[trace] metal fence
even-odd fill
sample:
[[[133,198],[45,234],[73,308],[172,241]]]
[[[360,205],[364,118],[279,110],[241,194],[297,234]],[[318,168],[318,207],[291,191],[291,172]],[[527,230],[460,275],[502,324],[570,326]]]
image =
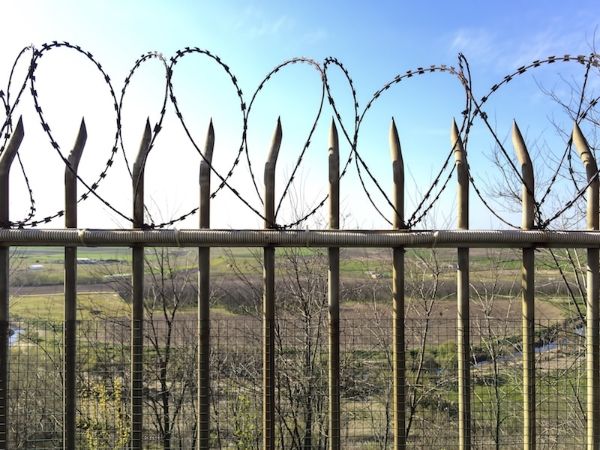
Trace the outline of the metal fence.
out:
[[[163,229],[145,223],[144,167],[159,126],[147,124],[132,171],[133,209],[131,230],[77,229],[77,168],[87,139],[84,123],[72,151],[66,159],[65,188],[64,229],[30,229],[36,220],[12,223],[9,217],[9,174],[24,135],[21,119],[11,132],[11,108],[3,131],[10,135],[0,158],[0,362],[0,448],[194,448],[446,448],[499,447],[598,448],[600,444],[599,291],[598,172],[593,154],[576,123],[572,138],[586,170],[587,182],[565,210],[585,193],[587,201],[587,231],[549,231],[543,227],[562,212],[542,222],[535,197],[533,166],[518,126],[513,126],[513,142],[521,169],[518,175],[522,185],[522,223],[519,230],[469,231],[469,187],[472,183],[463,142],[475,115],[485,116],[471,94],[463,132],[454,124],[450,133],[457,180],[457,230],[416,231],[419,215],[406,219],[404,212],[404,170],[398,135],[393,122],[390,131],[393,179],[391,230],[340,230],[339,183],[341,176],[338,135],[335,123],[330,127],[329,160],[328,230],[298,230],[276,224],[275,173],[283,133],[278,122],[264,170],[263,230],[210,230],[211,181],[214,134],[210,127],[200,166],[199,225],[193,230]],[[64,321],[60,323],[12,322],[9,313],[9,248],[13,246],[64,246]],[[84,246],[123,246],[131,248],[131,321],[77,321],[77,248]],[[144,307],[148,278],[145,274],[145,249],[152,247],[198,247],[197,321],[149,322]],[[585,323],[546,322],[535,320],[535,251],[540,248],[586,248]],[[521,321],[471,319],[470,251],[474,248],[521,248]],[[456,248],[456,322],[406,318],[405,250],[413,248]],[[261,305],[253,319],[236,320],[211,317],[210,252],[217,247],[262,247]],[[327,248],[327,279],[323,315],[310,326],[276,313],[278,301],[276,248]],[[391,248],[390,306],[386,313],[348,321],[340,311],[340,248]],[[517,74],[540,64],[574,60],[591,68],[597,64],[597,56],[552,58],[518,69]],[[442,66],[430,70],[456,73],[472,95],[466,73]],[[58,42],[35,52],[29,76],[33,87],[35,60]],[[180,408],[174,424],[169,422],[173,416],[166,408]],[[164,360],[174,355],[179,363],[168,365]],[[298,416],[297,402],[306,406]],[[430,341],[418,340],[427,331]],[[421,68],[409,76],[428,71]],[[226,178],[219,176],[223,188]]]
[[[383,313],[385,306],[379,304],[379,321],[375,310],[340,321],[340,446],[344,448],[393,448],[391,317]],[[126,448],[130,438],[130,323],[86,319],[78,323],[77,389],[74,439],[78,448]],[[218,318],[211,320],[211,357],[210,448],[262,448],[261,329],[260,318]],[[13,344],[10,362],[10,448],[63,448],[66,419],[63,410],[63,329],[61,323],[13,321],[10,327],[19,331],[19,344]],[[415,337],[407,345],[407,447],[412,448],[455,448],[458,441],[458,366],[454,346],[456,326],[450,319],[406,319],[405,332]],[[513,338],[520,333],[521,321],[489,319],[493,332],[488,334],[483,321],[474,325],[476,338],[471,341],[477,356],[472,366],[471,445],[475,448],[517,448],[523,446],[522,428],[520,351]],[[304,364],[306,331],[295,322],[279,321],[276,385],[275,442],[277,448],[326,448],[330,443],[327,374],[328,350],[325,333],[319,337],[316,325],[312,330],[311,364]],[[546,333],[546,341],[540,340],[536,350],[536,398],[538,446],[545,448],[584,448],[585,444],[585,338],[558,321],[536,320],[536,330]],[[165,448],[165,438],[176,449],[194,448],[198,444],[197,397],[197,321],[186,319],[173,322],[172,362],[166,375],[170,397],[170,433],[164,433],[158,355],[147,343],[144,361],[144,414],[141,446],[145,448]],[[422,364],[420,341],[428,324],[429,328]],[[485,350],[489,345],[497,352],[492,359]],[[157,331],[166,332],[166,324],[154,324]]]

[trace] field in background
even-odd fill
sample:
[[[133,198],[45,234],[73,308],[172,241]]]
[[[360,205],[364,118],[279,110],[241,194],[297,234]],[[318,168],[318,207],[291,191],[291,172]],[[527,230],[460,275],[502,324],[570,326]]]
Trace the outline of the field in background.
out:
[[[78,352],[78,438],[81,448],[121,448],[128,439],[128,403],[130,308],[128,301],[130,250],[122,249],[82,249],[79,253]],[[345,448],[375,449],[391,447],[391,251],[352,249],[342,251],[341,349],[342,353],[342,435]],[[259,448],[261,424],[261,323],[260,318],[261,252],[247,249],[212,249],[211,345],[213,403],[211,417],[214,448]],[[61,377],[63,298],[61,292],[63,255],[57,250],[24,248],[13,256],[10,314],[15,334],[11,342],[11,384],[18,397],[11,405],[14,422],[13,436],[29,446],[46,449],[60,444],[62,392]],[[407,251],[406,264],[407,304],[406,339],[407,382],[409,387],[410,444],[419,448],[455,448],[458,415],[455,276],[455,251]],[[515,251],[492,253],[478,248],[471,254],[471,318],[473,438],[476,447],[521,447],[520,254]],[[309,430],[313,449],[326,446],[327,369],[326,253],[305,249],[298,250],[278,249],[278,290],[278,435],[283,448],[301,448]],[[538,256],[536,312],[538,421],[541,442],[548,448],[570,448],[581,444],[584,434],[585,364],[582,326],[575,303],[567,296],[548,254]],[[145,367],[146,399],[146,448],[161,448],[161,418],[155,414],[164,405],[161,393],[167,388],[173,431],[182,449],[193,447],[196,382],[197,315],[196,302],[196,251],[177,249],[172,252],[173,288],[182,295],[175,318],[165,313],[174,304],[150,303],[147,311]],[[153,295],[153,252],[149,249],[146,276],[149,300]],[[290,278],[290,268],[309,258],[311,266],[296,279]],[[166,378],[159,377],[167,347],[172,357],[166,366]],[[305,304],[293,286],[305,288]]]

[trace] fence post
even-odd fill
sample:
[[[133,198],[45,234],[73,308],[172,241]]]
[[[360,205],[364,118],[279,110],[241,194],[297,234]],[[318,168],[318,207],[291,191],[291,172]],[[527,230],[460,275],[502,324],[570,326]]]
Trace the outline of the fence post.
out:
[[[393,373],[393,421],[394,449],[406,449],[406,395],[405,388],[406,384],[405,367],[405,303],[404,280],[404,258],[405,248],[396,246],[393,250],[392,286],[392,294],[393,306],[392,315],[393,341],[392,345]],[[398,230],[405,229],[404,216],[404,167],[399,137],[395,123],[392,118],[389,135],[389,141],[393,172],[393,203],[395,210],[393,218],[393,229]]]
[[[9,424],[9,394],[8,390],[9,360],[9,246],[0,246],[0,450],[9,450],[8,436]],[[9,182],[10,168],[22,141],[24,134],[22,119],[20,117],[9,143],[0,157],[0,228],[10,228],[9,209]]]
[[[198,417],[198,437],[197,446],[198,450],[209,448],[210,444],[210,336],[210,310],[209,306],[210,294],[210,247],[200,247],[198,251],[199,257],[198,282]],[[210,227],[210,173],[215,139],[213,125],[211,120],[208,130],[205,147],[204,156],[200,164],[200,173],[199,177],[200,191],[199,227],[205,229]]]
[[[471,448],[471,405],[470,396],[471,392],[470,373],[470,321],[469,298],[469,247],[457,247],[457,254],[458,263],[457,272],[457,340],[458,374],[459,430],[459,449],[464,450]],[[456,122],[452,122],[451,139],[457,173],[457,228],[461,230],[469,230],[469,182],[467,158]]]
[[[144,307],[144,246],[137,244],[132,246],[132,311],[131,334],[131,387],[130,391],[131,399],[131,449],[142,450],[143,436],[143,347],[144,339],[143,335]],[[150,149],[151,137],[151,128],[148,118],[138,153],[133,166],[133,229],[141,229],[144,225],[144,172],[147,156]]]
[[[529,450],[534,450],[536,442],[535,362],[535,346],[534,297],[534,273],[535,251],[534,247],[522,248],[522,340],[523,388],[523,448]],[[523,184],[522,189],[522,230],[531,230],[534,225],[534,174],[531,160],[522,136],[516,122],[513,122],[512,139],[518,160],[521,166]]]
[[[275,321],[275,246],[265,246],[264,251],[263,292],[263,450],[275,450]],[[280,119],[278,118],[276,129],[273,136],[271,148],[265,165],[264,174],[265,193],[264,204],[264,228],[269,229],[275,228],[275,169],[282,138],[282,131]]]
[[[341,445],[340,440],[340,337],[339,290],[339,247],[330,247],[328,251],[329,266],[328,277],[329,336],[329,449],[334,450],[339,450]],[[340,188],[339,165],[339,144],[338,135],[334,120],[332,118],[329,137],[329,153],[328,157],[329,167],[329,229],[339,229],[339,192]]]
[[[64,370],[63,405],[64,411],[63,448],[67,450],[75,450],[76,446],[76,370],[77,286],[77,246],[65,246],[64,251],[64,294],[65,298],[64,313]],[[87,139],[86,122],[82,119],[77,137],[73,148],[68,157],[69,166],[65,167],[65,228],[77,228],[77,170]]]
[[[586,314],[586,346],[587,392],[587,449],[596,449],[600,448],[600,432],[599,428],[600,412],[600,345],[599,324],[600,318],[598,305],[599,297],[599,248],[587,248],[587,291]],[[572,138],[581,159],[585,167],[588,182],[587,193],[587,208],[586,221],[588,230],[599,230],[599,187],[597,163],[579,127],[575,122]]]

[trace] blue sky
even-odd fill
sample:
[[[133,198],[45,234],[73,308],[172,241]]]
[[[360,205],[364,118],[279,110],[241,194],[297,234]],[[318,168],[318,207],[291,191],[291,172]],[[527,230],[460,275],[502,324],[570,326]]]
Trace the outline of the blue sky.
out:
[[[490,86],[521,65],[549,55],[589,53],[599,21],[600,6],[594,1],[498,2],[328,2],[254,1],[242,2],[158,1],[14,1],[4,4],[0,52],[1,88],[5,90],[12,61],[22,46],[56,40],[73,42],[92,52],[112,78],[117,92],[134,61],[143,53],[156,50],[168,58],[185,46],[199,46],[219,55],[233,70],[247,99],[270,68],[291,57],[304,56],[320,61],[332,55],[345,64],[355,83],[361,109],[380,86],[406,70],[433,64],[456,65],[458,51],[464,53],[470,62],[476,98],[485,94]],[[387,132],[392,116],[397,120],[407,171],[407,216],[428,187],[449,150],[449,124],[464,108],[464,94],[456,80],[442,73],[405,81],[384,95],[367,115],[361,129],[359,149],[385,190],[391,187]],[[36,80],[44,110],[61,146],[68,152],[82,114],[87,118],[89,139],[80,172],[92,182],[110,151],[114,117],[106,88],[88,62],[68,52],[56,50],[41,59]],[[305,64],[283,70],[259,95],[250,118],[249,143],[253,167],[261,170],[277,116],[282,116],[284,143],[278,168],[278,192],[282,191],[318,107],[321,86],[318,73]],[[196,140],[203,143],[208,120],[213,117],[217,136],[215,166],[225,172],[236,154],[241,131],[240,108],[226,76],[204,58],[188,57],[177,66],[173,81],[179,102]],[[487,110],[502,139],[507,137],[513,117],[531,142],[540,144],[540,160],[552,160],[542,152],[561,143],[549,120],[567,127],[567,118],[540,90],[540,85],[568,99],[568,83],[581,80],[582,69],[573,64],[542,69],[511,83],[489,103]],[[164,127],[148,164],[148,202],[156,220],[177,216],[196,206],[198,155],[186,139],[170,106]],[[31,179],[41,217],[61,208],[62,164],[44,138],[28,95],[16,111],[24,116],[27,134],[22,149],[23,161]],[[155,61],[143,66],[134,76],[123,112],[123,141],[130,160],[134,156],[146,116],[156,122],[164,88],[164,69]],[[326,137],[332,111],[326,106],[291,198],[283,206],[281,222],[292,220],[300,205],[314,205],[326,191]],[[348,226],[387,228],[365,199],[354,168],[342,182],[342,207]],[[259,226],[261,221],[230,194],[225,191],[214,200],[213,224],[218,227]],[[484,184],[495,177],[488,158],[494,143],[481,124],[475,124],[469,155],[475,177]],[[129,180],[122,156],[99,192],[125,213],[130,209]],[[92,199],[81,206],[81,226],[128,226]],[[331,69],[333,94],[346,122],[352,117],[349,89],[338,71]],[[11,219],[18,220],[27,211],[22,177],[13,174]],[[453,182],[429,221],[453,226]],[[231,181],[257,209],[261,207],[242,166]],[[472,227],[499,226],[473,198]],[[369,185],[378,205],[389,215],[382,197]],[[597,72],[589,83],[599,88]],[[195,218],[179,226],[194,226]]]

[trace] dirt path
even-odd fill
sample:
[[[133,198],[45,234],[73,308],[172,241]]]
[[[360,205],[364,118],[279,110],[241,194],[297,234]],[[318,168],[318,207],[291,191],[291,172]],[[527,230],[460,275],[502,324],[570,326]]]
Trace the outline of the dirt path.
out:
[[[10,287],[10,295],[37,295],[58,294],[62,293],[64,289],[62,284],[58,284],[54,285],[30,286]],[[98,283],[96,284],[82,284],[78,285],[78,292],[84,293],[85,292],[115,292],[110,286],[105,283]]]

